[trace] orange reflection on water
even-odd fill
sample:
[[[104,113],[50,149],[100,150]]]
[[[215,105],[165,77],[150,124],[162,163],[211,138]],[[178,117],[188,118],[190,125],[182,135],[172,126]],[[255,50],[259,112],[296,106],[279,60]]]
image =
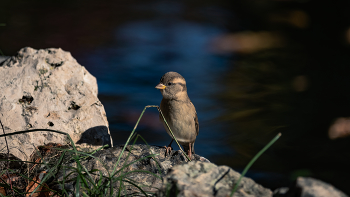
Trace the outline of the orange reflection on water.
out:
[[[328,134],[330,139],[334,140],[334,139],[346,137],[350,135],[350,118],[348,117],[340,117],[342,118],[337,118],[335,122],[333,123],[329,129]]]

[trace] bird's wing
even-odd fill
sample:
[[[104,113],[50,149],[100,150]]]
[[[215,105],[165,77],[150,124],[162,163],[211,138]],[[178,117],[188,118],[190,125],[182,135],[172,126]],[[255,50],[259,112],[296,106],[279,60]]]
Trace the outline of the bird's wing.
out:
[[[194,117],[196,132],[196,137],[198,135],[199,131],[199,126],[198,117],[194,106],[192,102],[191,103],[194,109]]]
[[[194,121],[195,120],[196,133],[196,137],[198,135],[199,131],[199,126],[197,112],[195,115]]]

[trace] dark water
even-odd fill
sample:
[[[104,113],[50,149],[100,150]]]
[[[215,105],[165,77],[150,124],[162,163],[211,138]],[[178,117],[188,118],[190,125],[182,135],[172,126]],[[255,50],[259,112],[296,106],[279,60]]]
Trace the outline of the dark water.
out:
[[[282,136],[253,166],[248,175],[264,186],[272,188],[287,186],[298,176],[311,176],[328,182],[350,194],[348,186],[350,146],[349,137],[330,141],[327,132],[332,122],[339,117],[350,117],[349,66],[350,61],[349,38],[350,17],[347,11],[350,6],[345,0],[338,4],[308,1],[223,1],[189,1],[183,2],[161,1],[106,1],[102,3],[94,1],[64,1],[57,3],[42,1],[4,1],[0,9],[0,22],[7,26],[0,26],[0,49],[6,55],[12,55],[21,48],[28,46],[38,49],[42,48],[59,47],[71,53],[98,81],[99,97],[105,108],[115,144],[125,143],[145,105],[158,105],[162,97],[159,91],[154,88],[163,74],[168,71],[177,71],[185,77],[188,87],[188,93],[197,110],[201,130],[195,144],[195,152],[220,165],[228,165],[240,171],[259,150],[280,131]],[[146,111],[136,131],[150,144],[164,146],[170,142],[170,138],[159,121],[157,110],[151,108]],[[234,48],[218,51],[214,49],[217,38],[229,33],[236,36],[233,43],[229,38],[220,44]],[[253,51],[276,38],[282,40],[279,45]],[[250,36],[249,32],[267,32],[273,35],[258,38]],[[254,46],[252,50],[241,46]],[[237,37],[237,32],[247,32]],[[261,43],[254,47],[256,39]]]
[[[223,90],[216,83],[226,70],[230,56],[220,56],[210,53],[210,43],[216,37],[226,32],[221,28],[211,24],[197,23],[169,16],[170,12],[180,12],[182,8],[176,4],[172,4],[171,8],[164,5],[156,11],[161,17],[139,20],[127,23],[116,28],[113,40],[108,47],[102,47],[89,54],[78,56],[79,62],[97,77],[99,88],[99,96],[105,107],[110,123],[110,128],[116,144],[124,143],[145,105],[159,105],[162,97],[159,91],[154,88],[158,83],[161,76],[168,71],[176,71],[183,75],[187,81],[189,95],[196,107],[200,123],[200,134],[196,142],[196,153],[208,157],[223,151],[226,144],[219,139],[224,138],[224,132],[212,120],[219,117],[221,111],[220,104],[215,100],[214,95]],[[138,130],[148,143],[162,146],[168,143],[169,139],[158,119],[158,113],[155,108],[147,110]]]

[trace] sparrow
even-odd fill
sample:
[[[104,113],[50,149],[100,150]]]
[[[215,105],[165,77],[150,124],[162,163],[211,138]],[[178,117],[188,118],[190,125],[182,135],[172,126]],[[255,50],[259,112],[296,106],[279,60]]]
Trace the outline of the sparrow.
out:
[[[155,88],[159,89],[163,97],[160,104],[160,108],[171,130],[179,143],[183,146],[184,150],[191,159],[193,154],[195,153],[194,148],[194,144],[197,136],[199,132],[199,125],[196,110],[187,93],[186,80],[179,73],[175,72],[166,72],[161,78],[159,84]],[[160,121],[162,122],[168,134],[173,138],[166,124],[163,119],[160,113],[159,115]],[[170,143],[166,148],[166,154],[172,149],[171,145],[174,139]]]

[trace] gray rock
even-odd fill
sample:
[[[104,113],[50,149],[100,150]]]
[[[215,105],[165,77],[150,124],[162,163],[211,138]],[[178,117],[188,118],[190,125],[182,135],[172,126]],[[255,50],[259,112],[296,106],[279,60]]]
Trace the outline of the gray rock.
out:
[[[151,174],[142,171],[148,171],[160,177],[164,177],[173,166],[186,163],[188,161],[180,151],[172,151],[170,155],[165,156],[165,148],[156,146],[138,145],[130,146],[129,144],[126,148],[124,154],[123,154],[119,163],[116,167],[116,171],[122,170],[113,177],[120,177],[127,174],[124,178],[134,181],[138,186],[144,186],[142,189],[147,192],[154,193],[162,186],[162,178],[158,178]],[[124,146],[115,146],[115,147],[99,151],[93,155],[96,158],[90,158],[81,162],[82,165],[89,171],[93,170],[93,169],[101,171],[104,176],[108,177],[112,172],[117,162],[119,156]],[[123,195],[144,196],[136,187],[124,182],[126,189],[121,191]],[[65,171],[61,170],[57,176],[59,181],[62,181],[64,177],[72,172],[71,167],[76,167],[76,162],[68,163],[69,168]],[[68,179],[75,180],[77,173],[73,173],[66,179],[67,183],[63,186],[68,190],[75,191],[75,182],[69,182]],[[114,197],[118,192],[120,182],[114,182],[113,189]],[[196,161],[209,162],[208,160],[195,154],[193,159]],[[95,182],[98,182],[101,174],[97,173],[91,175]],[[54,185],[50,188],[60,190],[62,189],[61,185]],[[121,170],[124,165],[125,169]],[[151,157],[152,154],[156,156]],[[69,194],[73,196],[73,193]]]
[[[160,197],[166,196],[189,197],[201,196],[202,197],[225,197],[230,195],[233,187],[241,175],[239,173],[226,166],[218,166],[212,163],[207,163],[198,161],[196,162],[191,162],[173,167],[164,179],[162,186],[157,194]],[[261,186],[255,183],[252,179],[243,177],[241,181],[238,189],[234,194],[235,197],[251,197],[255,196],[264,197],[272,197],[272,191]]]
[[[16,56],[13,56],[0,63],[0,118],[5,128],[5,132],[8,133],[30,129],[48,129],[59,130],[70,134],[74,142],[90,147],[94,147],[106,144],[112,144],[109,131],[108,124],[104,108],[97,97],[97,84],[96,79],[67,52],[60,49],[52,49],[36,50],[28,47],[20,50]],[[7,137],[10,153],[22,160],[29,160],[30,154],[34,151],[34,147],[52,142],[65,144],[67,140],[65,135],[44,131],[28,133],[16,135]],[[0,153],[5,153],[6,151],[4,138],[0,138]]]
[[[307,177],[298,177],[293,186],[289,189],[287,193],[283,195],[276,195],[274,196],[287,197],[346,197],[348,196],[333,186],[329,184],[313,178]]]

